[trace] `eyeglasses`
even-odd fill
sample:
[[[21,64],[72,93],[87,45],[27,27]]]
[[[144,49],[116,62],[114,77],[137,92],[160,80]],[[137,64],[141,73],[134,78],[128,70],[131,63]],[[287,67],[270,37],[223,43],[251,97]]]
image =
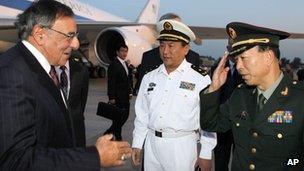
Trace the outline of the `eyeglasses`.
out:
[[[42,27],[53,31],[60,34],[65,36],[69,42],[70,41],[74,39],[73,38],[77,37],[79,33],[77,32],[67,33],[67,34],[57,30],[47,27],[44,26]]]

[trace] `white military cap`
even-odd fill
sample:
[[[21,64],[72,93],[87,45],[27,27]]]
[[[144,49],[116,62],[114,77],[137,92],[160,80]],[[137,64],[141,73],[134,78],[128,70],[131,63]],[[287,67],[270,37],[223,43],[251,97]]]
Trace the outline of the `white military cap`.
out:
[[[157,40],[177,41],[182,41],[188,44],[190,41],[194,41],[196,39],[195,35],[191,29],[188,26],[181,22],[174,20],[163,20],[157,23],[157,30],[159,34]]]

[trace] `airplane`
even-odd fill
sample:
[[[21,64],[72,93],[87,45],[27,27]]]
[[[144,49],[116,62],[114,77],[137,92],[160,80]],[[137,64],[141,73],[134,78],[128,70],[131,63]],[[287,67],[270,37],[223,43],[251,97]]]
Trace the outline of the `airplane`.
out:
[[[98,76],[102,77],[105,76],[106,69],[109,64],[116,56],[115,47],[118,43],[125,43],[129,48],[127,59],[135,67],[140,64],[143,52],[157,46],[156,35],[156,24],[159,12],[160,0],[148,0],[145,6],[135,22],[127,20],[96,8],[75,0],[56,0],[72,8],[76,16],[76,18],[79,34],[80,47],[78,51],[84,58],[90,65],[94,77]],[[18,40],[17,35],[17,31],[14,25],[17,15],[27,8],[34,0],[2,0],[0,3],[0,53],[2,53],[15,44]],[[226,31],[225,28],[206,27],[196,26],[189,26],[193,30],[197,37],[196,44],[200,44],[202,39],[227,39]],[[304,38],[304,34],[292,34],[291,38]]]

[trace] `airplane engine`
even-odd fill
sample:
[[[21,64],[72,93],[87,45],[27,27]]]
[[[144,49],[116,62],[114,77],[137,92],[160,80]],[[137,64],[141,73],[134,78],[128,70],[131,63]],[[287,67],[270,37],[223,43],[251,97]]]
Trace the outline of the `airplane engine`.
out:
[[[95,41],[94,46],[95,55],[96,55],[98,61],[104,65],[108,66],[111,61],[116,57],[116,46],[120,43],[125,43],[128,47],[129,48],[127,58],[131,63],[135,67],[139,65],[140,64],[143,52],[144,52],[152,48],[150,42],[142,36],[131,31],[126,28],[122,27],[120,28],[116,27],[112,27],[103,30],[99,33]]]

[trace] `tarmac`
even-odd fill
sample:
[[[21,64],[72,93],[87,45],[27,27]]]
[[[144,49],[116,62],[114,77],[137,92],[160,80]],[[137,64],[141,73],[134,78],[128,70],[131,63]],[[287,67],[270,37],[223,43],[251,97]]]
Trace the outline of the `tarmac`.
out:
[[[91,146],[94,145],[98,137],[102,135],[111,125],[111,120],[101,117],[96,115],[98,101],[108,102],[107,91],[107,80],[104,78],[100,78],[98,79],[90,79],[88,97],[85,112],[85,116],[86,136],[87,146]],[[135,118],[134,105],[135,100],[136,96],[131,99],[130,103],[130,113],[129,117],[122,130],[122,136],[123,140],[129,142],[131,146],[132,140],[132,134],[134,127],[133,123]],[[125,165],[121,166],[104,169],[104,168],[100,169],[103,171],[141,171],[141,166],[136,167],[132,165],[131,159],[127,159]]]

